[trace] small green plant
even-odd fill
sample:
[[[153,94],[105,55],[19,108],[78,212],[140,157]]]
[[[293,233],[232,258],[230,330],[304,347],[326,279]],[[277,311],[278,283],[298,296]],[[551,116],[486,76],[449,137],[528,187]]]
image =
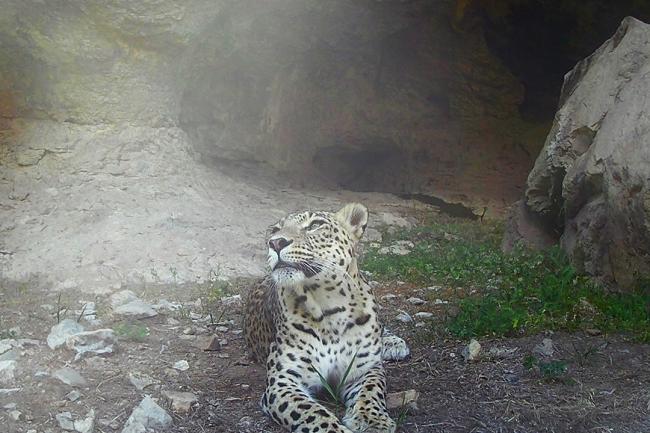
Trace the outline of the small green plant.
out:
[[[183,320],[187,320],[191,318],[191,308],[188,307],[184,305],[182,305],[177,309],[175,310],[175,314],[178,319]]]
[[[230,282],[222,277],[219,270],[211,270],[206,281],[206,295],[203,297],[202,308],[204,315],[209,316],[210,324],[213,326],[220,322],[225,314],[226,310],[221,304],[221,298],[230,294],[232,288]]]
[[[149,328],[143,325],[136,323],[120,323],[113,328],[118,337],[125,340],[130,341],[142,342],[148,337],[150,333]]]
[[[59,292],[57,298],[56,308],[55,317],[56,315],[57,325],[65,317],[68,311],[68,308],[62,304],[62,294],[63,293]]]
[[[573,343],[573,350],[574,354],[573,359],[581,366],[585,366],[588,362],[590,358],[594,355],[602,348],[608,344],[606,342],[604,346],[594,345],[590,344],[585,347],[578,347]]]
[[[395,421],[396,425],[397,429],[398,428],[405,424],[407,418],[409,413],[409,408],[406,401],[406,394],[404,394],[400,411]]]
[[[77,318],[77,323],[79,323],[84,316],[85,311],[87,307],[87,305],[88,304],[84,303]]]
[[[175,284],[177,284],[178,278],[178,272],[176,268],[170,265],[169,267],[169,271]]]
[[[0,316],[0,339],[13,339],[17,338],[16,332],[13,330],[5,327],[2,316]]]
[[[314,369],[319,377],[321,384],[328,394],[330,398],[334,401],[338,410],[344,403],[341,399],[341,392],[346,381],[350,373],[356,359],[358,352],[355,352],[343,375],[338,382],[334,388],[323,375],[314,366]]]
[[[523,360],[523,366],[528,370],[530,370],[534,368],[537,363],[537,359],[535,356],[531,355],[527,355]]]
[[[566,374],[568,370],[568,364],[563,360],[542,361],[532,355],[527,355],[523,361],[523,365],[526,369],[531,371],[537,368],[542,379],[549,381],[564,379],[566,379]]]
[[[568,368],[567,363],[562,360],[554,360],[547,362],[538,361],[538,367],[543,378],[551,380],[557,379],[563,376],[567,372]]]

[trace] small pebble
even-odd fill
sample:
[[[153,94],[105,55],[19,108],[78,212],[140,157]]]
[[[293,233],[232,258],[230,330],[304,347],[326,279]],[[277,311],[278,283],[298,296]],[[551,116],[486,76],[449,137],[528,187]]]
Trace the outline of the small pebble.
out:
[[[407,302],[413,305],[422,305],[426,303],[426,301],[420,298],[415,297],[411,297],[407,299]]]
[[[189,363],[185,360],[181,360],[179,361],[178,361],[173,364],[173,368],[179,371],[185,371],[189,369]]]
[[[397,320],[404,323],[411,323],[413,320],[411,316],[407,313],[402,311],[396,316],[396,320]]]

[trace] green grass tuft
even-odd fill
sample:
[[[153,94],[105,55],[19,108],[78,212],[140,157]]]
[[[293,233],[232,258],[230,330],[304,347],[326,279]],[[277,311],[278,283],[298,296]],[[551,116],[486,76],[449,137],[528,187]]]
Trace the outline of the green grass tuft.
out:
[[[473,222],[450,222],[440,224],[431,224],[385,236],[385,246],[397,240],[410,240],[416,245],[408,255],[379,254],[379,248],[370,249],[364,257],[363,268],[372,274],[374,278],[384,280],[402,280],[421,285],[440,284],[474,290],[475,294],[458,301],[458,314],[448,322],[448,330],[455,336],[465,338],[489,335],[512,335],[527,332],[537,332],[544,329],[562,329],[573,330],[583,327],[593,327],[605,331],[620,331],[632,333],[642,341],[650,341],[650,284],[641,285],[637,292],[625,294],[607,293],[588,279],[578,275],[559,247],[543,252],[535,252],[519,249],[508,255],[500,251],[501,228],[498,224]]]

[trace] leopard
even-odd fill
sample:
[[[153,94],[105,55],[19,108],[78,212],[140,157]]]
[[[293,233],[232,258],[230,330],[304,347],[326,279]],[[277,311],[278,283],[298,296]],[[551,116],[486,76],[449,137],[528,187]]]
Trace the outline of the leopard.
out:
[[[266,365],[266,386],[260,401],[261,410],[287,431],[303,433],[395,433],[397,423],[391,418],[386,405],[386,378],[383,361],[400,361],[409,356],[409,348],[403,339],[386,331],[378,319],[379,307],[371,286],[361,272],[358,263],[359,244],[368,223],[368,209],[360,203],[349,203],[336,212],[310,211],[289,214],[270,227],[267,236],[269,273],[251,288],[245,301],[243,326],[245,339],[254,360]],[[323,391],[338,393],[333,397],[343,405],[344,414],[341,419],[322,401]]]

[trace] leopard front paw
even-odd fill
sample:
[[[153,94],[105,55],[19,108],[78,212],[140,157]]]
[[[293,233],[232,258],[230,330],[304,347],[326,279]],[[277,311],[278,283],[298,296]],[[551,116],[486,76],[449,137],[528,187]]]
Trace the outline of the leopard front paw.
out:
[[[365,417],[358,414],[351,414],[344,417],[342,421],[344,425],[356,433],[395,433],[396,429],[396,423],[387,415],[381,415],[370,418]]]
[[[397,336],[393,335],[384,335],[382,338],[382,359],[385,361],[400,361],[408,357],[410,353],[409,347],[403,339]]]

